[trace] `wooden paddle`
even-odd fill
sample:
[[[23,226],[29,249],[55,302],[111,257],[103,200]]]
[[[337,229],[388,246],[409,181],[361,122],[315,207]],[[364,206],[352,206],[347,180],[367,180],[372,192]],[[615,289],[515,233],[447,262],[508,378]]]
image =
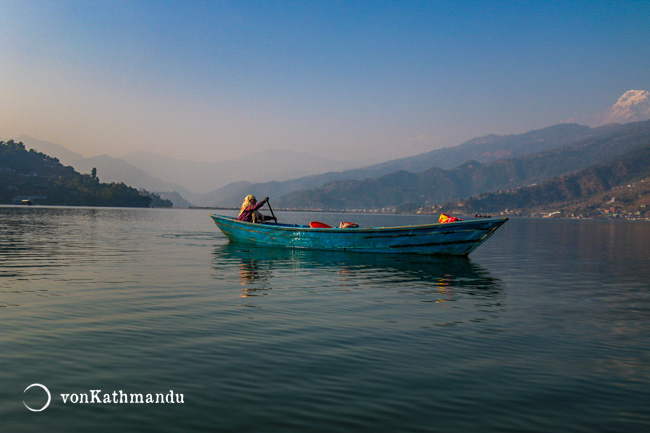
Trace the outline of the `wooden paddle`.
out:
[[[267,198],[266,204],[267,204],[272,215],[276,223],[277,223],[277,218],[275,216],[270,204],[269,200]]]

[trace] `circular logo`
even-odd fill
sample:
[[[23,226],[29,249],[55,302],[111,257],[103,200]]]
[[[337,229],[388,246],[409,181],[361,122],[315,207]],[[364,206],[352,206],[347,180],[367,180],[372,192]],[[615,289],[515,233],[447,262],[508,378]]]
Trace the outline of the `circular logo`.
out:
[[[51,395],[48,389],[48,388],[43,385],[38,383],[36,383],[29,385],[24,391],[24,393],[33,387],[39,387],[43,389],[46,393],[48,398],[47,401],[43,407],[39,409],[35,409],[28,406],[23,400],[23,403],[27,409],[33,412],[40,412],[44,410],[50,405],[51,399]]]

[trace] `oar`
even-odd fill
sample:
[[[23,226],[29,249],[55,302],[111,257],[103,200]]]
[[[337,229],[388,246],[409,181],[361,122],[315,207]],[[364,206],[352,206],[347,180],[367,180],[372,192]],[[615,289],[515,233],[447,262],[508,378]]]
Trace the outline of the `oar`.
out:
[[[269,201],[267,199],[267,202],[266,202],[272,215],[275,220],[276,224],[277,222],[277,218],[276,218],[272,209]]]

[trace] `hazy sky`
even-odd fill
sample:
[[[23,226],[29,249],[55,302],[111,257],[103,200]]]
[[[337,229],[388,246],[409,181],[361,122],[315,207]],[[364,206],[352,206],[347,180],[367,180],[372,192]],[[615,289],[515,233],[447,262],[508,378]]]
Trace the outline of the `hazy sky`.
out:
[[[603,111],[628,89],[650,89],[650,2],[646,1],[246,1],[63,1],[0,0],[0,139],[10,139],[24,134],[58,143],[89,157],[104,153],[115,157],[140,149],[201,161],[218,161],[266,150],[295,150],[338,159],[390,159],[457,144],[480,135],[520,133]]]

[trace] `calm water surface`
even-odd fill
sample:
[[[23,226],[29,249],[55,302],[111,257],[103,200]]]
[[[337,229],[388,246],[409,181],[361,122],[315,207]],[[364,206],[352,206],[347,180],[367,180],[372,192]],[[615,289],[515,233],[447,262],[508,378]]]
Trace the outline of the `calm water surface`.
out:
[[[467,259],[371,255],[254,248],[227,243],[205,211],[72,208],[0,207],[0,430],[8,432],[62,431],[69,432],[161,431],[278,432],[649,432],[650,424],[650,223],[630,222],[512,219]],[[65,403],[61,394],[89,394],[93,389],[103,393],[182,394],[183,404]],[[355,220],[363,226],[426,223],[433,218],[420,216],[277,213],[282,222]],[[33,383],[43,384],[51,393],[51,403],[43,412],[30,412],[24,404],[37,409],[47,404],[47,393]]]

